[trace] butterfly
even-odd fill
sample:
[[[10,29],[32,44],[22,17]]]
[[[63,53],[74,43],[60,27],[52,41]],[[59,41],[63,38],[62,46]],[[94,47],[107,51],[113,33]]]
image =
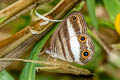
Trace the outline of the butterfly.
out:
[[[51,39],[50,45],[50,49],[45,51],[47,52],[45,53],[47,53],[51,56],[55,58],[57,58],[70,62],[75,62],[79,64],[84,64],[88,63],[89,59],[90,61],[94,53],[94,45],[92,40],[90,36],[88,35],[87,30],[87,25],[83,16],[80,11],[74,11],[76,12],[72,12],[69,16],[65,18],[56,30],[53,35]]]

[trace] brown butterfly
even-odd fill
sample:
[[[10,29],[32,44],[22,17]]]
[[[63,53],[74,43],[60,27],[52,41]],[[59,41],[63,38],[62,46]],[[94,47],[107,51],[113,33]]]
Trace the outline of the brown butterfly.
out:
[[[87,33],[87,25],[82,14],[78,11],[76,11],[72,13],[66,18],[64,20],[59,26],[53,35],[51,41],[50,46],[50,50],[46,50],[46,53],[51,54],[49,55],[55,58],[58,58],[66,61],[73,62],[77,62],[79,64],[85,64],[91,59],[93,54],[94,54],[94,46],[92,40],[88,34]]]

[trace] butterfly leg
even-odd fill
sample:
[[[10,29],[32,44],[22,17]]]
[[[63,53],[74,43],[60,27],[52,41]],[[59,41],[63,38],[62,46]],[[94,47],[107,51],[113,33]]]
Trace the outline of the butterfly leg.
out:
[[[50,53],[47,59],[47,62],[50,58]]]
[[[51,55],[53,54],[50,54],[54,51],[50,50],[49,51],[49,55],[47,59],[47,62],[49,60]]]
[[[58,57],[57,53],[57,49],[55,47],[53,51],[53,49],[47,49],[46,52],[47,53],[49,54],[47,61],[51,58],[50,57],[51,55],[54,59],[55,62],[57,59],[57,55]]]
[[[57,60],[57,56],[58,56],[57,52],[57,48],[55,47],[54,55],[55,53],[54,62],[58,61]]]
[[[40,55],[44,54],[45,53],[44,49],[41,53],[40,51]]]

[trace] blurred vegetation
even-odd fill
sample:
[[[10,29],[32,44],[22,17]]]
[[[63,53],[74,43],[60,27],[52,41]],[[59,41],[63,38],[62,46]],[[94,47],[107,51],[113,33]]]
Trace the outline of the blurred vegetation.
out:
[[[120,60],[120,46],[116,47],[116,45],[120,45],[120,21],[120,15],[119,17],[120,11],[120,0],[85,0],[85,4],[83,4],[77,3],[77,6],[76,6],[67,13],[66,16],[72,11],[77,10],[82,12],[89,27],[88,28],[88,32],[91,36],[93,39],[93,40],[95,47],[95,54],[92,60],[86,65],[81,65],[73,63],[73,65],[78,67],[87,69],[96,75],[90,76],[86,76],[82,75],[78,76],[66,74],[62,74],[46,72],[39,71],[41,72],[35,72],[35,69],[34,69],[36,65],[33,63],[26,63],[24,68],[23,66],[22,69],[18,70],[19,67],[13,67],[9,66],[8,71],[4,70],[1,72],[0,73],[0,80],[44,80],[74,80],[72,79],[77,80],[120,80],[120,67],[118,67],[120,62],[120,61],[117,62],[119,63],[113,63],[115,62],[111,60],[111,57],[109,60],[109,55],[116,54],[117,54],[118,58],[118,59],[116,60]],[[8,23],[4,28],[0,30],[1,32],[2,30],[8,34],[8,31],[10,34],[8,35],[10,35],[14,34],[27,26],[31,24],[32,20],[31,22],[30,12],[22,15],[17,19]],[[57,23],[54,28],[40,40],[31,51],[29,56],[28,57],[29,53],[28,54],[26,57],[33,60],[38,60],[38,55],[42,48],[45,44],[46,42],[58,26],[59,24]],[[52,0],[51,2],[43,4],[42,3],[38,11],[41,15],[49,11],[54,7],[55,7],[57,3],[59,3],[60,0]],[[105,47],[104,49],[104,45],[101,45],[101,44],[97,38],[95,33],[92,31],[95,30],[98,32],[99,38],[102,38],[103,43],[104,42],[106,42],[107,45],[105,46],[109,46],[113,48],[108,51],[107,52]],[[0,1],[0,9],[2,9],[4,7],[6,7],[11,4],[12,0],[2,0],[4,1]],[[2,19],[0,19],[0,22],[2,22]],[[0,38],[4,36],[0,35]],[[4,30],[7,29],[9,30]],[[110,52],[112,53],[107,53]]]

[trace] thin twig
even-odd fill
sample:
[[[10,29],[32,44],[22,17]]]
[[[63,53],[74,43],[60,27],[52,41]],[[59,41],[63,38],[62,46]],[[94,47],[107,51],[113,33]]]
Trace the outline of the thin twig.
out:
[[[41,61],[29,60],[23,59],[11,58],[13,59],[7,58],[0,58],[0,61],[6,61],[4,62],[14,61],[18,61],[27,62],[39,64],[45,67],[36,67],[37,71],[39,70],[53,72],[62,73],[66,73],[78,75],[82,74],[83,75],[90,75],[93,73],[89,73],[91,72],[86,69],[80,68],[78,68],[69,64],[60,64],[53,62],[55,63],[51,62],[46,61],[48,62],[45,61]]]

